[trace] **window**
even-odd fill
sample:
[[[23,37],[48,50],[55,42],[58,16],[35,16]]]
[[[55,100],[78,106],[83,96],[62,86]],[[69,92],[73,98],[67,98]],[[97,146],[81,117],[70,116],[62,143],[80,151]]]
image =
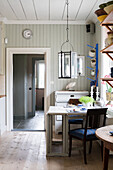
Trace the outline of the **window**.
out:
[[[77,56],[77,74],[81,76],[85,76],[85,61],[84,56]]]

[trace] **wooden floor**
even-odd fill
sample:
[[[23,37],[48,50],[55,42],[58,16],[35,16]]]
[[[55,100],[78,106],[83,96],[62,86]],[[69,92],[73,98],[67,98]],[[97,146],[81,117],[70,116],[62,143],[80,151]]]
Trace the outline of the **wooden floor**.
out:
[[[46,149],[45,132],[7,132],[1,137],[0,138],[0,170],[102,170],[102,163],[100,153],[100,148],[98,143],[96,142],[94,143],[93,148],[91,155],[87,155],[88,164],[84,166],[83,157],[83,153],[81,149],[75,149],[72,153],[72,157],[46,157]],[[109,170],[113,170],[113,156],[110,156],[109,163]]]

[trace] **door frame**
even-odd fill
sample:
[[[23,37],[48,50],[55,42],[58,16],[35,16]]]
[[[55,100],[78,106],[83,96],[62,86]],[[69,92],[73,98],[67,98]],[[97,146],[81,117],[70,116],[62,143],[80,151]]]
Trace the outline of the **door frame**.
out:
[[[36,101],[35,96],[35,61],[43,61],[45,65],[45,56],[44,58],[44,59],[43,59],[39,57],[33,57],[32,60],[32,114],[34,117],[35,113],[35,109],[36,111],[35,106]],[[45,80],[45,76],[46,76],[44,73],[44,78]],[[45,88],[44,89],[45,91]]]
[[[7,48],[6,51],[6,93],[7,97],[6,98],[7,116],[6,120],[7,124],[7,130],[10,131],[13,129],[13,55],[16,54],[44,54],[45,64],[45,82],[44,99],[45,103],[44,104],[44,111],[45,127],[46,130],[46,114],[48,109],[50,105],[50,73],[50,48]]]

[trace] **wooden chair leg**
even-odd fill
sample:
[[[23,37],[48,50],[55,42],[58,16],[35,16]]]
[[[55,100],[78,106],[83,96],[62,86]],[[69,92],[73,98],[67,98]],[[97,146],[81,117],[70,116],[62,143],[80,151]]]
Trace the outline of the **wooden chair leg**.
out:
[[[69,136],[69,157],[71,157],[72,144],[72,136]]]
[[[89,153],[90,155],[92,148],[92,141],[90,141]]]
[[[84,147],[84,163],[87,164],[86,155],[86,141],[82,141],[85,143],[83,143]]]

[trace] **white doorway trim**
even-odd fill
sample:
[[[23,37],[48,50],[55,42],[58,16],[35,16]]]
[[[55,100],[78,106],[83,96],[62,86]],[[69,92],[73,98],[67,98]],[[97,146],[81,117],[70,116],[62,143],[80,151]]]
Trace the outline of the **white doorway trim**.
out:
[[[45,83],[44,100],[45,101],[44,104],[45,121],[45,129],[46,127],[46,113],[50,105],[50,74],[50,48],[7,48],[6,53],[6,87],[7,103],[7,130],[10,131],[13,129],[13,55],[16,54],[44,54],[45,64],[45,71],[46,69],[45,76],[46,80]]]

